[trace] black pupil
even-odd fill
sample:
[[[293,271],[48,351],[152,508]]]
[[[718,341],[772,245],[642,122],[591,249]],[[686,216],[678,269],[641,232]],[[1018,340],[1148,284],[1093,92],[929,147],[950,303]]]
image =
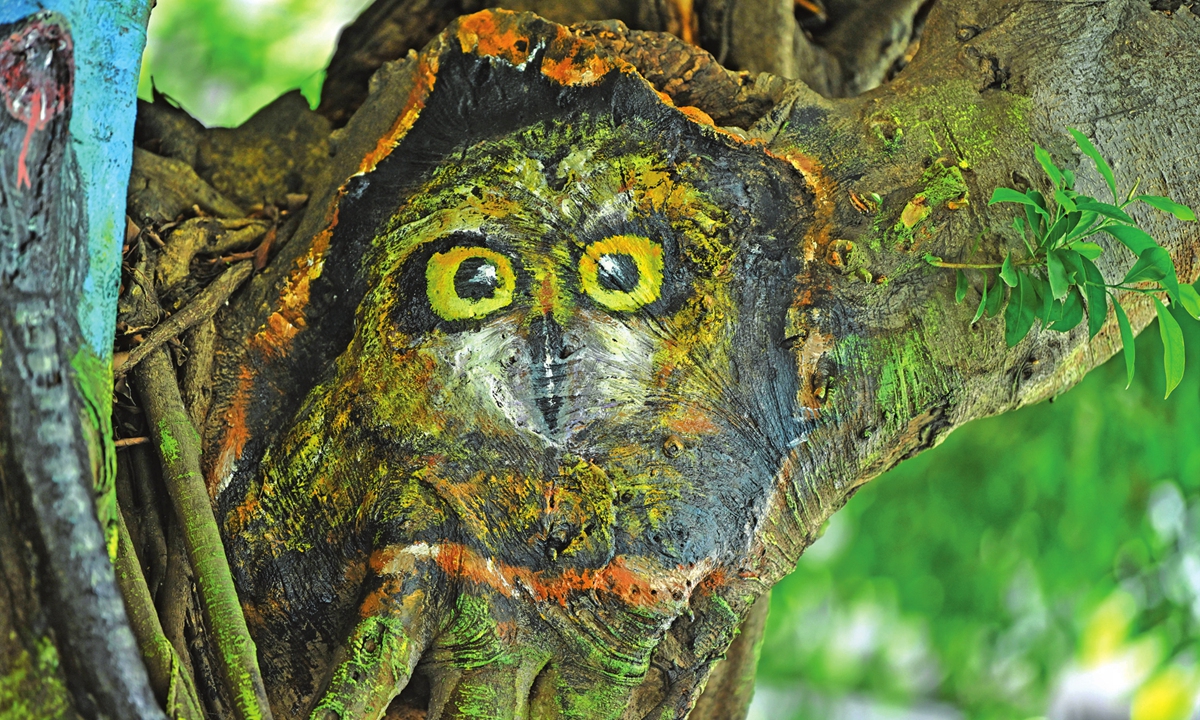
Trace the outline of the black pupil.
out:
[[[481,300],[493,297],[499,284],[499,279],[496,268],[493,264],[483,257],[472,257],[464,260],[459,266],[455,274],[454,282],[455,290],[460,298],[468,300]]]
[[[629,254],[604,254],[599,257],[597,280],[600,287],[609,291],[630,292],[638,286],[640,278],[636,262]]]

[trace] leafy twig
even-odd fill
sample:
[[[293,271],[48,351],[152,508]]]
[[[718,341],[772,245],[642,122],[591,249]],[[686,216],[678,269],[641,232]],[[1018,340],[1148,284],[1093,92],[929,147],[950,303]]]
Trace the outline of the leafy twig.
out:
[[[1184,344],[1179,326],[1158,296],[1164,295],[1200,321],[1200,296],[1192,285],[1179,283],[1172,257],[1147,233],[1138,227],[1125,208],[1139,202],[1185,221],[1196,221],[1194,211],[1165,197],[1136,194],[1140,181],[1136,181],[1121,201],[1112,168],[1082,133],[1069,129],[1082,153],[1091,159],[1110,190],[1114,205],[1076,192],[1073,172],[1057,167],[1048,152],[1035,145],[1035,156],[1054,188],[1049,198],[1034,188],[1022,192],[1009,188],[996,188],[989,204],[1010,203],[1022,206],[1024,213],[1013,220],[1013,228],[1019,233],[1028,255],[1016,259],[1010,254],[1000,263],[953,263],[931,255],[924,257],[931,266],[956,269],[956,301],[964,301],[968,284],[965,270],[984,271],[984,287],[973,323],[986,313],[992,317],[1005,307],[1006,342],[1011,348],[1025,337],[1036,319],[1053,331],[1069,332],[1083,321],[1085,305],[1090,339],[1096,335],[1107,320],[1107,303],[1111,298],[1121,332],[1129,384],[1133,376],[1135,353],[1129,321],[1113,290],[1151,295],[1157,307],[1164,352],[1167,396],[1180,383],[1184,366]],[[1121,283],[1107,284],[1094,262],[1106,249],[1086,239],[1100,233],[1109,234],[1138,258]],[[985,272],[999,268],[996,278]]]

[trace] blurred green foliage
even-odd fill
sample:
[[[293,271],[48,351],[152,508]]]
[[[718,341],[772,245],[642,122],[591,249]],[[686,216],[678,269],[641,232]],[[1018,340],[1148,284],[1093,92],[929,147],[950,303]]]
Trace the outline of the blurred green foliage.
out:
[[[829,718],[828,706],[812,701],[850,693],[899,706],[936,700],[980,720],[1042,715],[1065,668],[1087,669],[1124,657],[1140,694],[1134,698],[1135,720],[1177,720],[1182,696],[1188,708],[1197,681],[1192,662],[1196,618],[1200,607],[1200,363],[1193,363],[1171,399],[1163,402],[1162,348],[1152,327],[1137,341],[1140,371],[1131,390],[1123,390],[1124,368],[1116,357],[1056,401],[968,425],[952,434],[943,445],[901,465],[863,488],[833,519],[821,541],[803,557],[796,571],[776,587],[758,674],[766,688],[805,688],[787,712],[797,718]],[[301,0],[160,0],[152,16],[140,96],[150,98],[150,81],[208,125],[237,125],[286,90],[299,87],[314,104],[338,30],[370,1],[339,3]],[[1183,322],[1190,357],[1200,357],[1200,332],[1194,322]]]
[[[937,448],[904,463],[867,485],[831,520],[824,535],[801,560],[796,571],[775,587],[758,676],[763,685],[819,687],[821,697],[854,691],[898,706],[933,700],[949,704],[971,718],[1021,718],[1046,713],[1052,689],[1068,665],[1083,670],[1134,652],[1126,674],[1150,696],[1157,667],[1172,668],[1190,702],[1196,680],[1191,668],[1200,598],[1200,365],[1193,362],[1178,390],[1164,402],[1161,343],[1153,326],[1137,338],[1139,372],[1132,388],[1124,391],[1124,365],[1115,357],[1057,400],[966,425]],[[1200,358],[1200,327],[1179,311],[1190,356]],[[795,718],[821,717],[826,710],[799,702]],[[1171,718],[1164,710],[1144,718]]]
[[[338,31],[369,4],[369,0],[158,0],[151,16],[138,96],[150,100],[151,82],[208,126],[236,126],[287,90],[299,88],[315,107],[326,65],[332,54]]]

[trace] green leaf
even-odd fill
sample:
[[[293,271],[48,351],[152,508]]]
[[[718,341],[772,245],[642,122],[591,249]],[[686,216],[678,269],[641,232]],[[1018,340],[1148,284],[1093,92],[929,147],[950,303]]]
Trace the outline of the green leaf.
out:
[[[1038,216],[1045,214],[1036,204],[1027,204],[1024,208],[1027,223],[1030,229],[1030,235],[1035,244],[1039,241],[1043,229],[1049,221],[1048,217],[1043,218]]]
[[[1056,187],[1063,187],[1063,176],[1061,171],[1054,163],[1049,153],[1039,146],[1035,145],[1035,157],[1041,165]]]
[[[1138,282],[1155,282],[1164,279],[1167,273],[1163,265],[1165,250],[1156,246],[1147,248],[1140,254],[1138,260],[1128,272],[1122,283],[1126,284]],[[1165,261],[1169,264],[1169,254]]]
[[[988,204],[991,205],[1005,202],[1018,203],[1026,205],[1031,205],[1036,204],[1028,196],[1013,189],[1004,187],[999,187],[994,190],[991,198]]]
[[[1116,238],[1136,255],[1140,255],[1147,248],[1157,246],[1156,241],[1144,231],[1139,228],[1127,225],[1110,225],[1102,228],[1102,230]]]
[[[1050,213],[1044,196],[1036,189],[1030,188],[1025,193],[1026,197],[1032,200],[1032,204],[1027,206],[1034,209],[1038,214],[1042,216],[1048,225],[1053,219]]]
[[[1056,189],[1054,192],[1054,197],[1059,206],[1069,213],[1076,211],[1076,205],[1074,201],[1066,191],[1061,189]]]
[[[1046,248],[1050,248],[1054,247],[1054,243],[1064,235],[1068,225],[1069,219],[1069,215],[1064,215],[1050,228],[1042,242],[1041,247]]]
[[[1185,365],[1185,348],[1183,335],[1180,327],[1171,313],[1158,298],[1154,298],[1157,313],[1159,321],[1159,328],[1164,350],[1164,366],[1166,385],[1166,393],[1164,397],[1168,397],[1179,384],[1183,377]]]
[[[1076,202],[1076,206],[1078,210],[1092,212],[1103,216],[1118,220],[1131,225],[1137,224],[1132,218],[1120,208],[1112,205],[1095,201],[1081,200]]]
[[[1103,276],[1090,259],[1081,256],[1081,263],[1084,269],[1084,279],[1085,283],[1083,287],[1087,301],[1089,339],[1095,336],[1104,325],[1107,315],[1107,299],[1108,295],[1105,289]]]
[[[1189,315],[1195,319],[1200,320],[1200,293],[1198,293],[1194,286],[1187,284],[1181,284],[1179,287],[1179,296],[1180,304]]]
[[[1076,242],[1069,245],[1070,249],[1076,252],[1089,260],[1094,260],[1102,254],[1103,248],[1096,243],[1088,242]]]
[[[1089,211],[1080,211],[1080,218],[1068,232],[1065,238],[1066,242],[1090,232],[1098,217],[1097,213]]]
[[[1160,281],[1174,301],[1179,301],[1179,285],[1170,255],[1162,248],[1155,245],[1146,249],[1139,255],[1139,259],[1130,270],[1122,282],[1124,284],[1147,281]]]
[[[1068,282],[1073,285],[1082,283],[1085,276],[1080,254],[1072,249],[1061,249],[1056,251],[1066,270]]]
[[[1044,198],[1038,191],[1031,189],[1024,194],[1010,188],[999,187],[995,189],[988,204],[993,205],[999,203],[1018,203],[1024,205],[1031,232],[1036,236],[1038,227],[1037,216],[1042,216],[1047,223],[1052,219],[1046,207]]]
[[[1127,375],[1127,381],[1126,390],[1131,385],[1134,374],[1136,352],[1134,342],[1134,338],[1131,327],[1125,312],[1115,296],[1112,297],[1113,303],[1119,325],[1123,346]]]
[[[1006,289],[1005,285],[997,275],[992,284],[990,292],[987,299],[987,307],[984,309],[988,317],[996,317],[1000,312],[1003,307]]]
[[[1076,327],[1083,320],[1083,300],[1078,287],[1073,287],[1064,302],[1060,316],[1049,328],[1053,330],[1066,333]]]
[[[1047,270],[1051,296],[1055,299],[1062,299],[1066,297],[1070,287],[1067,271],[1059,251],[1053,250],[1047,254]]]
[[[1000,277],[1007,286],[1012,287],[1017,287],[1017,273],[1014,267],[1011,263],[1011,252],[1005,256],[1000,272]]]
[[[1082,152],[1094,162],[1099,172],[1106,182],[1112,194],[1115,203],[1118,199],[1118,195],[1113,173],[1109,165],[1097,150],[1089,139],[1077,130],[1068,128],[1069,132],[1076,142]]]
[[[1075,185],[1075,176],[1073,172],[1068,169],[1064,169],[1062,170],[1065,182],[1066,189],[1074,189]]]
[[[968,288],[968,284],[966,274],[959,268],[956,272],[956,284],[955,299],[956,303],[962,303],[965,298]]]
[[[1018,281],[1011,294],[1005,314],[1005,339],[1008,346],[1013,347],[1023,339],[1028,333],[1033,324],[1037,299],[1035,291],[1028,275],[1024,273],[1018,273]]]
[[[1048,326],[1060,320],[1064,309],[1064,305],[1062,301],[1058,300],[1053,300],[1048,314],[1043,320],[1043,325]]]
[[[928,264],[936,266],[943,262],[942,258],[929,253],[925,253],[923,258]]]
[[[1033,290],[1033,309],[1035,318],[1041,319],[1045,324],[1050,321],[1054,302],[1048,281],[1036,274],[1030,273],[1028,278]]]
[[[1069,236],[1075,232],[1083,216],[1083,212],[1075,210],[1067,214],[1067,226],[1065,235]]]
[[[1172,214],[1177,218],[1184,221],[1196,221],[1196,216],[1192,209],[1186,206],[1176,203],[1168,198],[1159,196],[1143,195],[1139,195],[1133,200],[1143,202],[1159,210]]]
[[[980,320],[986,309],[989,299],[988,295],[989,287],[989,274],[984,271],[983,278],[983,285],[981,293],[981,298],[978,307],[974,316],[969,324],[974,324]]]

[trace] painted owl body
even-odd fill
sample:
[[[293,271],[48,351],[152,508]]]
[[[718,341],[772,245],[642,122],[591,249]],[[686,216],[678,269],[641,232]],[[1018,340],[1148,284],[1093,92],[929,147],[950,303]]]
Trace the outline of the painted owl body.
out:
[[[282,297],[294,297],[300,276],[308,297],[301,322],[277,308],[257,337],[266,339],[287,321],[287,345],[263,341],[242,372],[244,391],[234,404],[249,425],[284,408],[291,419],[225,442],[211,478],[236,576],[277,712],[288,718],[322,707],[348,712],[343,688],[364,681],[402,686],[416,661],[466,674],[507,666],[532,668],[521,692],[532,693],[533,676],[555,667],[541,715],[614,716],[647,668],[653,646],[703,583],[737,571],[789,450],[802,440],[807,426],[786,326],[796,293],[798,225],[808,216],[804,186],[790,166],[665,104],[637,74],[595,56],[563,55],[563,29],[523,18],[525,32],[499,49],[482,47],[469,18],[423,59],[436,58],[433,85],[396,125],[394,147],[345,184],[326,229],[300,261]],[[612,706],[601,712],[563,690],[598,675],[613,681]],[[450,714],[467,699],[435,691],[435,701]],[[517,21],[488,13],[488,23]]]

